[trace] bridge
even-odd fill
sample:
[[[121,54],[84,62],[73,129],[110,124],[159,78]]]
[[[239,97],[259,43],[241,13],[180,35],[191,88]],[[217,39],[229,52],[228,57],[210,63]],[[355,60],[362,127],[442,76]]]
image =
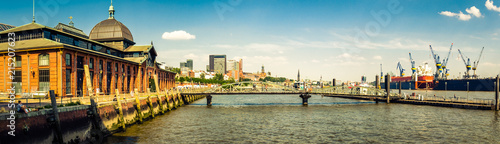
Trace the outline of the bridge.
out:
[[[320,88],[309,90],[298,90],[281,84],[270,82],[263,82],[250,81],[246,82],[239,82],[227,84],[213,88],[207,89],[188,89],[182,90],[178,93],[183,97],[206,96],[208,106],[212,104],[212,95],[235,95],[254,94],[252,95],[261,94],[269,95],[276,94],[297,94],[303,99],[302,103],[306,106],[311,94],[315,94],[330,97],[335,97],[353,99],[365,100],[390,103],[401,103],[421,105],[427,105],[462,108],[484,109],[489,110],[496,108],[498,99],[494,100],[464,100],[441,97],[434,97],[430,96],[428,97],[421,95],[407,95],[402,93],[400,88],[398,93],[388,93],[389,89],[379,89],[372,87],[348,86],[337,86]]]

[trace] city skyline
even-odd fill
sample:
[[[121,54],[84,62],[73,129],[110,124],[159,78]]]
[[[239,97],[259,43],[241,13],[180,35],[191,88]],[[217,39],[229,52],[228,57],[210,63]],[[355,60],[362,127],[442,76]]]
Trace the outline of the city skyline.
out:
[[[231,3],[224,1],[114,1],[115,17],[129,28],[139,45],[147,44],[146,42],[153,41],[158,53],[158,61],[165,61],[167,65],[174,66],[187,59],[194,59],[194,69],[204,69],[209,62],[207,58],[212,54],[226,54],[228,59],[245,59],[243,70],[247,72],[259,71],[262,64],[266,65],[266,71],[271,71],[275,75],[295,79],[297,70],[301,69],[301,78],[317,80],[322,76],[324,80],[333,79],[359,81],[362,75],[366,75],[368,81],[373,81],[375,76],[380,73],[380,63],[383,63],[383,73],[392,72],[397,75],[396,65],[399,60],[408,74],[411,70],[407,52],[412,53],[417,65],[426,62],[435,70],[433,60],[430,56],[429,43],[439,56],[445,57],[451,44],[454,43],[449,65],[451,76],[457,76],[465,71],[465,66],[459,57],[457,49],[463,51],[472,61],[477,59],[481,48],[486,47],[477,72],[481,77],[498,75],[500,67],[495,56],[500,54],[495,44],[499,42],[500,22],[500,1],[482,0],[484,1],[436,1],[417,2],[405,1],[238,1]],[[68,1],[64,3],[58,1],[36,2],[35,9],[37,23],[53,27],[60,22],[66,24],[70,21],[68,17],[72,16],[76,27],[83,30],[87,35],[95,24],[108,17],[109,1]],[[10,15],[2,15],[0,23],[18,26],[31,23],[32,7],[31,1],[9,1],[1,6],[1,11]],[[139,11],[133,9],[138,7],[147,8]],[[82,13],[82,11],[92,11],[92,13]],[[361,6],[366,9],[356,9]]]

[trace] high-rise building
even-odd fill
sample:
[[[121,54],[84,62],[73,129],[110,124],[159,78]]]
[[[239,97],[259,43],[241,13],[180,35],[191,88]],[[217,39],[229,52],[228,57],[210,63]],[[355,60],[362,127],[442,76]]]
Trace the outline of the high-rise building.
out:
[[[227,70],[226,65],[226,55],[209,55],[209,58],[210,72],[221,73],[221,74],[225,74]]]
[[[187,66],[190,70],[194,70],[193,67],[193,60],[191,59],[187,59],[186,64],[186,68]]]
[[[194,70],[193,67],[193,60],[191,59],[187,59],[187,61],[185,62],[180,62],[180,69],[186,68],[186,69],[190,70]]]

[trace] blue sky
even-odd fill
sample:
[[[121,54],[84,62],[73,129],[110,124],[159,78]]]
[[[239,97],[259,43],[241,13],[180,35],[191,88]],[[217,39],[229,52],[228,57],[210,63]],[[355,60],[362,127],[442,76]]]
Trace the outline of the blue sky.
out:
[[[483,76],[493,76],[500,73],[499,53],[500,34],[500,0],[453,1],[407,0],[394,1],[360,0],[345,1],[327,0],[161,0],[154,1],[140,0],[116,0],[112,2],[116,11],[115,18],[127,26],[131,31],[137,44],[148,44],[153,41],[159,54],[159,61],[165,61],[169,65],[178,67],[180,62],[189,58],[194,60],[194,68],[202,70],[208,63],[208,54],[226,54],[229,60],[243,58],[243,69],[247,72],[258,72],[262,65],[275,76],[283,76],[295,79],[299,68],[301,72],[301,78],[318,79],[322,76],[326,81],[335,78],[345,80],[359,80],[362,75],[366,75],[369,81],[374,80],[375,75],[380,73],[380,66],[382,62],[384,73],[390,72],[397,73],[396,64],[400,60],[408,75],[411,71],[407,52],[411,52],[418,66],[427,61],[431,67],[434,63],[430,56],[429,44],[444,58],[451,44],[454,43],[452,54],[448,65],[451,75],[456,77],[465,71],[465,67],[461,59],[457,59],[459,48],[472,60],[478,59],[480,48],[485,47],[484,53],[478,68],[478,75]],[[35,5],[37,23],[53,27],[59,22],[68,23],[71,15],[76,26],[88,34],[94,25],[107,18],[110,1],[87,0],[83,1],[57,0],[37,0]],[[32,12],[32,0],[2,2],[0,6],[0,23],[18,26],[31,22]],[[186,40],[161,39],[164,32],[183,31],[196,38]],[[493,1],[493,7],[485,5]],[[380,17],[376,14],[388,14]]]

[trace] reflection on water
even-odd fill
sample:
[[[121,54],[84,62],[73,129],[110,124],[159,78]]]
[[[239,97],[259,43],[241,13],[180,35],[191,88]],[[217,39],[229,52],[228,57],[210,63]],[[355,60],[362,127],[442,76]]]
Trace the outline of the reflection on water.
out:
[[[139,125],[130,126],[126,132],[116,134],[107,138],[106,143],[244,143],[248,142],[287,143],[385,143],[389,142],[404,143],[408,142],[441,143],[496,143],[500,141],[500,133],[499,114],[493,111],[487,111],[425,106],[398,104],[375,103],[367,101],[352,100],[339,98],[323,97],[315,95],[309,100],[310,106],[301,106],[301,99],[296,95],[219,95],[213,97],[213,106],[207,108],[205,99],[198,100],[193,104],[185,106]]]

